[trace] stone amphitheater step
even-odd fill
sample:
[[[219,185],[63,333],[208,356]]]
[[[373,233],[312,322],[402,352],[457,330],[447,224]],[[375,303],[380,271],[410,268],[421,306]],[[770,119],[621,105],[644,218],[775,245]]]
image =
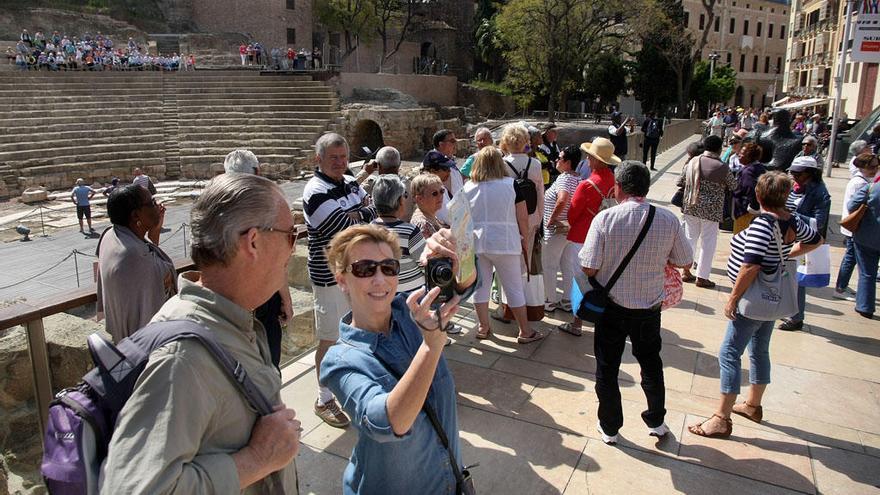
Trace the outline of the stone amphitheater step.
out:
[[[102,118],[118,116],[122,114],[128,117],[133,117],[148,116],[161,109],[161,105],[157,105],[126,107],[122,113],[119,108],[114,108],[108,107],[104,108],[95,106],[79,109],[69,109],[62,107],[52,107],[35,110],[27,110],[11,109],[4,112],[0,121],[34,118],[76,117],[97,118]]]
[[[293,124],[302,121],[302,119],[319,120],[327,121],[333,118],[338,113],[333,111],[287,112],[283,113],[274,111],[255,112],[237,111],[232,111],[220,109],[207,108],[196,111],[180,111],[180,118],[182,123],[186,119],[195,119],[212,121],[243,121],[275,123],[279,123],[284,122]]]
[[[58,143],[64,146],[56,146],[44,147],[36,149],[16,150],[4,153],[4,160],[8,162],[20,161],[35,158],[49,158],[81,155],[85,156],[94,155],[99,155],[103,153],[124,153],[129,152],[133,153],[140,152],[147,153],[151,150],[145,149],[160,144],[164,144],[164,138],[160,137],[151,141],[139,138],[128,142],[116,142],[109,144],[91,144],[76,146],[67,146],[67,143]]]
[[[160,146],[146,145],[139,150],[127,151],[105,151],[96,153],[86,154],[77,153],[73,154],[65,154],[57,156],[53,156],[42,153],[37,153],[17,159],[3,159],[7,164],[18,169],[33,168],[41,166],[62,165],[73,162],[94,163],[105,161],[111,161],[128,157],[151,158],[154,162],[161,161],[164,156],[164,151]]]
[[[50,133],[34,135],[29,133],[28,137],[29,141],[16,140],[4,142],[0,138],[0,153],[32,150],[51,149],[61,146],[67,149],[80,149],[87,146],[102,145],[119,145],[120,141],[118,135],[101,135],[89,130],[89,132],[80,132],[81,138],[64,137]],[[138,145],[143,146],[143,143],[150,143],[163,142],[166,137],[160,128],[153,133],[143,133],[142,129],[138,127],[137,140]]]
[[[106,121],[94,122],[85,122],[79,127],[66,123],[53,120],[49,123],[41,122],[36,126],[23,126],[19,125],[7,126],[0,125],[0,142],[4,142],[4,136],[10,138],[15,136],[14,140],[21,140],[21,136],[42,136],[46,134],[56,136],[59,140],[67,137],[76,138],[91,135],[107,134],[107,131],[114,131],[113,135],[125,135],[133,137],[142,132],[152,133],[156,128],[161,132],[163,122],[158,116],[154,119],[125,122],[110,122]]]
[[[248,135],[250,134],[261,135],[268,133],[274,135],[282,135],[286,136],[300,133],[309,135],[313,135],[324,130],[324,126],[318,123],[310,125],[301,124],[287,125],[275,125],[255,124],[232,130],[237,134]],[[200,134],[206,137],[212,136],[230,131],[229,126],[221,125],[211,125],[214,123],[192,123],[190,125],[185,121],[180,121],[180,127],[181,131],[180,138],[188,140],[200,139],[191,136],[195,134]]]
[[[257,93],[253,94],[228,96],[207,98],[203,95],[193,98],[178,97],[179,106],[217,106],[224,107],[232,105],[246,105],[265,104],[267,101],[277,105],[300,105],[305,104],[327,108],[332,108],[336,106],[337,102],[335,99],[325,95],[312,95],[304,96],[296,93],[286,94],[270,94]]]

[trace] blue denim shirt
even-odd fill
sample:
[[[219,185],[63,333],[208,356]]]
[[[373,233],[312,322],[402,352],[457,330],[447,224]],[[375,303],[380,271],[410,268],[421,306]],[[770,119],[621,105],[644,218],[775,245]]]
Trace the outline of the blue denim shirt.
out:
[[[343,475],[343,494],[455,494],[456,482],[448,455],[426,414],[421,411],[409,432],[399,437],[393,431],[387,414],[386,401],[398,381],[377,358],[377,354],[401,376],[407,370],[423,341],[421,332],[415,324],[406,305],[407,294],[398,294],[392,302],[391,328],[387,335],[361,330],[350,325],[351,314],[346,315],[340,323],[340,338],[328,351],[321,364],[320,383],[331,389],[359,432],[358,439]],[[454,381],[444,358],[441,355],[427,398],[441,422],[457,460],[461,464]]]
[[[867,203],[868,209],[860,222],[859,227],[854,233],[853,240],[858,243],[876,248],[880,239],[880,183],[872,183],[863,187],[855,192],[851,198],[847,207],[848,211],[854,211],[860,204]]]
[[[810,217],[816,219],[817,231],[823,238],[827,238],[827,230],[831,204],[831,197],[824,182],[816,182],[814,181],[809,183],[803,193],[804,197],[797,207],[794,213],[798,214],[804,221],[809,222]]]

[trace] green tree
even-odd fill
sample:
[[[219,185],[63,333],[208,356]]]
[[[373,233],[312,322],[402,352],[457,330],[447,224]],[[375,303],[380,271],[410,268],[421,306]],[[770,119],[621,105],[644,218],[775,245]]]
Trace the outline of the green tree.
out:
[[[734,95],[736,86],[736,73],[731,66],[716,64],[711,78],[709,77],[710,73],[710,63],[705,61],[700,61],[695,65],[694,72],[691,97],[697,102],[701,109],[706,110],[711,104],[716,103],[729,101]]]
[[[631,33],[627,22],[640,15],[641,0],[512,0],[497,14],[496,23],[499,38],[508,48],[504,56],[509,65],[507,80],[509,86],[529,99],[545,95],[550,120],[555,119],[556,108],[563,107],[568,93],[582,84],[583,70],[598,53],[607,52],[620,54],[624,42]]]
[[[591,101],[598,97],[602,105],[616,101],[618,97],[626,85],[627,68],[621,58],[610,53],[604,52],[594,57],[584,71],[582,89],[583,95]]]
[[[322,25],[332,31],[342,32],[345,45],[340,56],[340,63],[344,62],[359,46],[360,41],[369,41],[377,29],[378,21],[373,8],[372,0],[316,0],[314,6],[318,19]]]
[[[662,48],[655,43],[645,42],[640,51],[636,54],[631,75],[631,88],[635,96],[641,103],[643,110],[648,111],[653,111],[663,114],[665,109],[678,102],[679,98],[676,92],[676,87],[678,83],[676,73],[665,60],[661,52]],[[672,81],[676,81],[676,84],[668,84]]]

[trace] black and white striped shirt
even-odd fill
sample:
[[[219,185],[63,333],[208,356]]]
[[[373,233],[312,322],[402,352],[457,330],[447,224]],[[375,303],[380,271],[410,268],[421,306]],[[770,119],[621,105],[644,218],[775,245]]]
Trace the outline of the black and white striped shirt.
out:
[[[401,250],[400,269],[398,277],[398,292],[408,292],[422,287],[425,283],[424,272],[418,264],[419,259],[425,246],[425,241],[420,229],[414,225],[400,220],[388,222],[373,221],[397,234]]]
[[[336,181],[317,170],[314,176],[307,183],[304,189],[302,198],[304,214],[308,230],[309,246],[308,269],[311,282],[316,286],[325,287],[336,285],[335,279],[328,265],[325,249],[334,235],[351,226],[371,221],[375,215],[373,208],[363,206],[363,200],[367,195],[352,176],[344,176],[342,181]],[[360,221],[354,220],[347,214],[357,212]]]
[[[779,252],[774,234],[775,219],[772,215],[763,214],[753,220],[749,227],[735,235],[731,240],[731,253],[728,261],[727,270],[730,280],[735,282],[742,264],[760,264],[764,272],[773,273],[780,263]],[[782,247],[783,256],[787,259],[794,243],[784,243],[785,232],[791,227],[795,230],[796,234],[795,240],[808,244],[815,244],[821,242],[821,236],[807,223],[803,221],[796,215],[792,215],[789,220],[778,220],[781,236],[783,240]]]

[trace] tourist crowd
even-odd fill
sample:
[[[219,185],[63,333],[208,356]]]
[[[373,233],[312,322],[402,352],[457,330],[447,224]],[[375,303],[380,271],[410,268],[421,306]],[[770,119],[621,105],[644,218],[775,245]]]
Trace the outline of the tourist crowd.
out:
[[[274,47],[268,50],[258,41],[247,43],[243,43],[238,47],[242,66],[256,66],[267,67],[273,70],[316,70],[322,68],[322,51],[317,47],[310,51],[302,47],[298,51],[292,47]]]
[[[32,36],[27,30],[23,30],[15,47],[7,49],[6,58],[22,70],[46,70],[50,71],[69,70],[158,70],[162,71],[179,70],[183,71],[195,69],[195,57],[191,54],[186,55],[170,54],[150,55],[133,38],[129,38],[125,45],[117,46],[112,38],[99,32],[97,34],[85,33],[78,37],[73,37],[54,31],[48,36],[37,30]]]
[[[661,329],[662,310],[680,302],[684,282],[709,291],[720,226],[729,217],[733,231],[725,272],[733,286],[725,307],[726,331],[719,353],[720,398],[713,416],[688,428],[695,435],[726,438],[732,434],[732,414],[761,423],[763,395],[771,381],[769,347],[773,329],[798,330],[804,325],[807,284],[796,285],[793,257],[810,256],[823,245],[829,226],[830,197],[809,139],[788,163],[767,163],[760,135],[769,120],[750,111],[732,112],[737,122],[690,145],[673,202],[683,214],[648,202],[652,174],[646,163],[624,159],[626,138],[640,124],[653,167],[664,123],[651,113],[640,123],[615,112],[610,126],[590,141],[561,146],[557,127],[509,123],[495,135],[487,127],[475,130],[475,151],[462,162],[455,160],[461,139],[451,130],[438,130],[420,166],[404,175],[398,150],[385,146],[354,175],[349,169],[350,146],[343,136],[327,132],[315,142],[316,169],[302,193],[315,317],[317,391],[312,411],[331,427],[356,427],[357,440],[343,475],[343,493],[473,493],[470,475],[461,456],[454,382],[442,350],[461,329],[452,322],[460,303],[471,297],[477,317],[476,339],[488,340],[505,331],[490,319],[514,324],[516,345],[527,346],[548,337],[536,324],[550,314],[574,313],[572,320],[557,327],[568,339],[582,336],[590,322],[596,359],[597,429],[604,443],[617,444],[624,417],[617,377],[627,339],[638,362],[648,409],[641,414],[650,436],[667,436]],[[208,326],[277,408],[260,418],[205,353],[191,342],[178,342],[154,350],[110,441],[103,491],[126,492],[141,486],[197,491],[221,484],[259,491],[296,487],[294,458],[299,448],[300,414],[281,404],[279,363],[282,327],[293,317],[286,277],[298,232],[281,189],[261,176],[258,157],[239,149],[227,155],[224,174],[210,182],[191,210],[192,251],[197,270],[173,277],[173,265],[157,245],[165,210],[153,200],[142,174],[109,194],[108,208],[113,226],[103,234],[99,249],[99,302],[106,312],[108,329],[117,343],[150,321],[191,320]],[[880,239],[880,193],[877,158],[863,141],[856,153],[842,213],[864,210],[860,225],[849,230],[834,296],[854,301],[857,314],[873,318]],[[450,228],[466,204],[475,238],[456,240]],[[460,270],[456,244],[473,241],[474,270]],[[739,404],[742,353],[750,348],[749,391]],[[70,198],[80,209],[95,192],[78,183]],[[860,270],[856,292],[847,287],[855,266]],[[789,126],[784,115],[776,113],[773,125]],[[199,402],[197,414],[187,405]],[[137,287],[127,284],[136,273]]]

